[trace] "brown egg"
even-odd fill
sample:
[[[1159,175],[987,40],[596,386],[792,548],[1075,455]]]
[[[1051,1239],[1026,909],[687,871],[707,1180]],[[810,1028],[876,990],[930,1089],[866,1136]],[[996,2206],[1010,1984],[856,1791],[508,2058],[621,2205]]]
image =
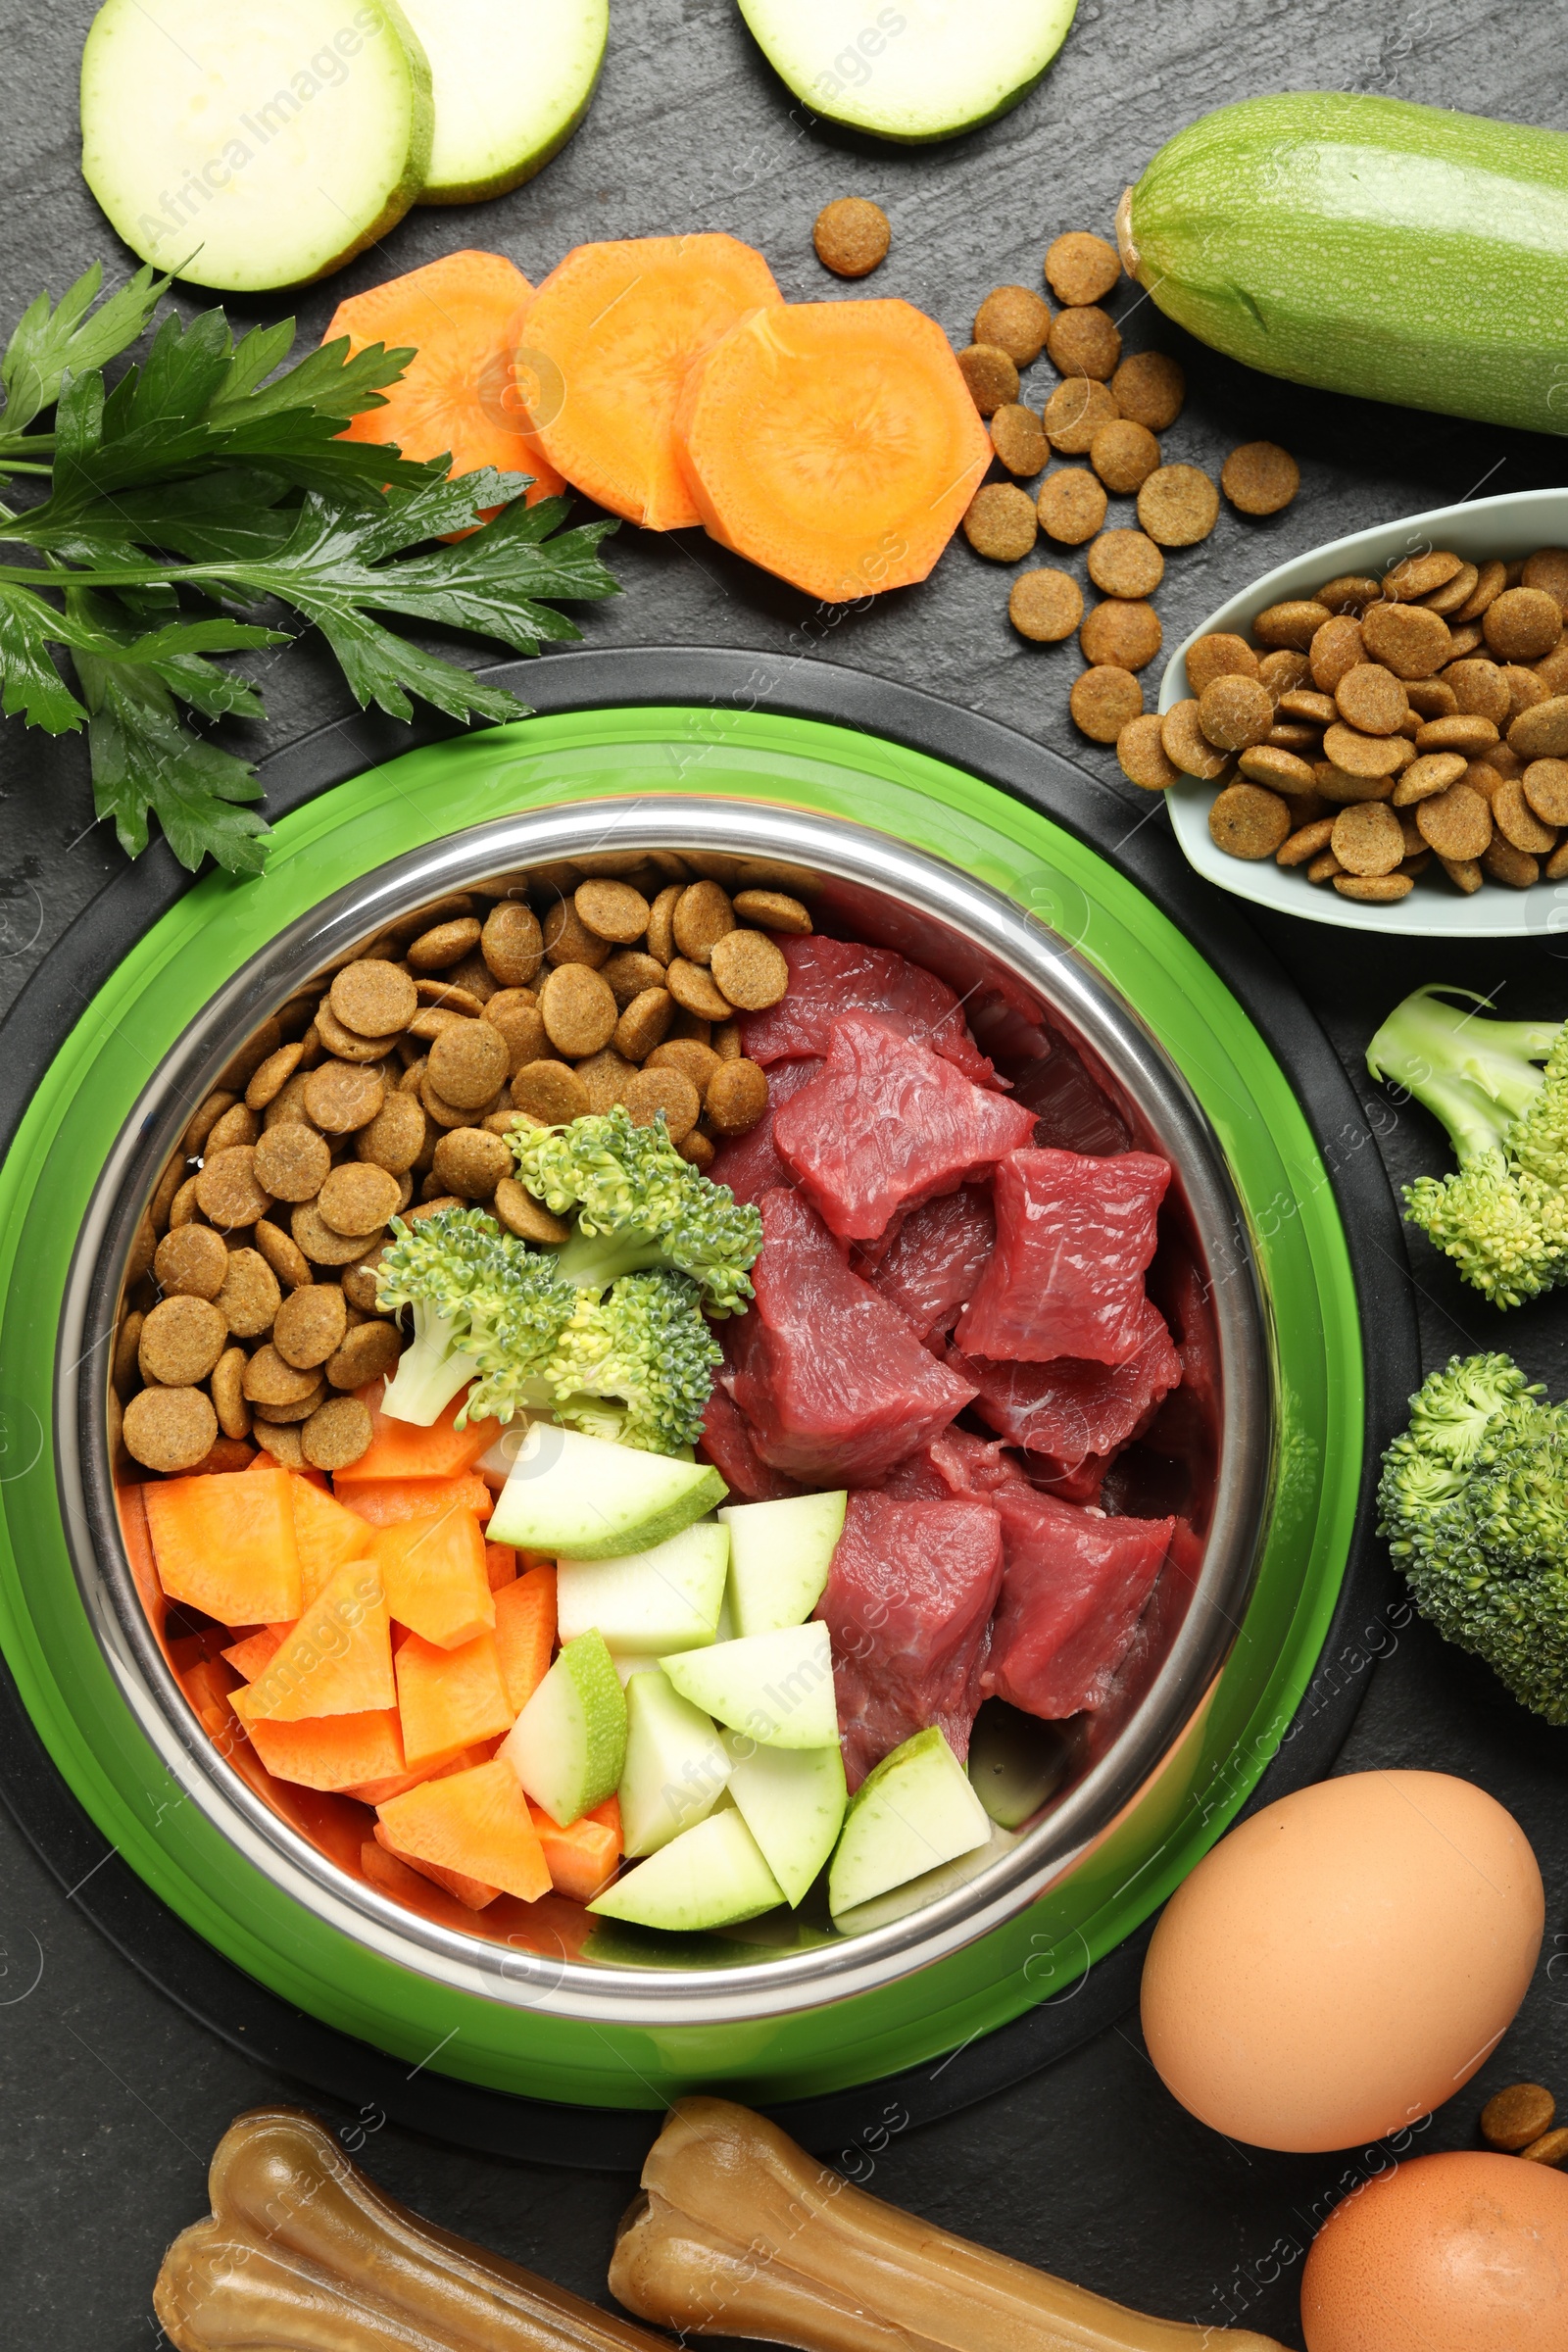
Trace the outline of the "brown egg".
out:
[[[1416,2158],[1380,2177],[1336,2207],[1311,2248],[1302,2274],[1301,2316],[1308,2352],[1561,2352],[1568,2343],[1568,2180],[1547,2167],[1490,2152],[1455,2152]]]
[[[1164,1909],[1143,1971],[1142,2017],[1149,2052],[1167,2086],[1195,2115],[1231,2137],[1278,2150],[1320,2151],[1370,2141],[1409,2125],[1451,2096],[1481,2067],[1512,2019],[1531,1978],[1544,1927],[1542,1877],[1529,1843],[1509,1814],[1480,1788],[1448,1775],[1396,1770],[1341,1777],[1292,1793],[1232,1831],[1196,1869]]]

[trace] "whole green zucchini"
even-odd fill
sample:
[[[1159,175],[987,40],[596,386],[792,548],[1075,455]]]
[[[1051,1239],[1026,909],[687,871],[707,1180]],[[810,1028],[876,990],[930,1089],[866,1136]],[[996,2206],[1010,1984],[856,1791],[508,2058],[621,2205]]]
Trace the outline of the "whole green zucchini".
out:
[[[1262,371],[1330,390],[1543,431],[1568,432],[1568,136],[1380,97],[1324,92],[1252,99],[1214,111],[1169,140],[1121,201],[1116,221],[1125,266],[1168,315],[1201,340]]]

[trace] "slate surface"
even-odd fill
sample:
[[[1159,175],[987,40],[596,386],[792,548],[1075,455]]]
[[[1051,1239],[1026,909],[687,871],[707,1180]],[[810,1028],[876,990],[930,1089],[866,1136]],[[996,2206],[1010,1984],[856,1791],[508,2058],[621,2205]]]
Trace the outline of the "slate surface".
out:
[[[871,291],[909,296],[963,342],[975,303],[993,282],[1036,282],[1042,247],[1065,226],[1107,228],[1116,195],[1165,137],[1213,104],[1281,87],[1348,87],[1568,128],[1560,4],[1486,17],[1454,0],[1371,9],[1350,0],[1089,0],[1052,75],[1012,116],[954,147],[899,152],[817,126],[770,74],[726,0],[618,0],[607,71],[588,124],[537,181],[490,208],[416,213],[345,274],[298,298],[303,336],[315,340],[339,298],[466,242],[507,252],[535,279],[583,239],[722,226],[762,246],[792,300],[832,295],[809,251],[810,219],[831,195],[873,194],[891,214],[894,251]],[[126,2352],[157,2339],[147,2296],[162,2245],[204,2208],[205,2162],[234,2112],[289,2090],[184,2020],[102,1943],[0,1814],[0,2307],[11,2334],[69,2352]],[[1177,2109],[1152,2073],[1132,2015],[1048,2073],[874,2153],[872,2186],[933,2219],[1141,2307],[1216,2324],[1241,2319],[1295,2345],[1298,2259],[1326,2206],[1385,2154],[1290,2160],[1227,2145]],[[1289,514],[1260,525],[1224,513],[1211,540],[1171,562],[1157,602],[1169,644],[1268,564],[1362,524],[1466,496],[1561,480],[1558,443],[1294,391],[1203,353],[1128,287],[1112,303],[1128,340],[1178,352],[1191,392],[1165,452],[1211,467],[1242,438],[1281,439],[1302,462],[1303,492]],[[1114,783],[1112,757],[1076,739],[1065,715],[1077,651],[1022,646],[1004,620],[1006,577],[956,546],[927,585],[846,614],[823,614],[691,534],[663,543],[623,531],[608,551],[627,593],[586,617],[589,643],[721,643],[803,662],[829,660],[924,686],[1044,738]],[[1468,1774],[1508,1803],[1532,1838],[1548,1881],[1547,1941],[1533,1989],[1501,2052],[1418,2139],[1422,2148],[1468,2144],[1487,2089],[1531,2075],[1564,2092],[1568,1741],[1514,1709],[1488,1675],[1413,1625],[1376,1667],[1342,1767],[1418,1766]],[[28,10],[0,7],[10,107],[0,176],[0,313],[8,322],[43,283],[56,292],[95,256],[126,266],[76,175],[74,83],[88,6]],[[390,2190],[434,2217],[600,2298],[612,2229],[631,2180],[482,2159],[383,2127],[363,2151]],[[82,747],[0,729],[0,1004],[119,865],[114,843],[94,827]],[[1374,1023],[1405,988],[1437,976],[1503,993],[1510,1013],[1561,1013],[1566,974],[1548,946],[1417,949],[1244,914],[1263,928],[1370,1099],[1359,1058]],[[1547,1300],[1499,1322],[1419,1249],[1412,1252],[1428,1360],[1500,1340],[1559,1396],[1568,1386],[1568,1309]],[[268,725],[246,731],[256,756],[353,712],[339,680],[308,639],[267,667]],[[1425,1115],[1383,1105],[1379,1139],[1396,1179],[1442,1160]],[[1126,787],[1130,822],[1165,820]],[[276,309],[231,306],[245,324]],[[864,2132],[883,2123],[869,2090]]]

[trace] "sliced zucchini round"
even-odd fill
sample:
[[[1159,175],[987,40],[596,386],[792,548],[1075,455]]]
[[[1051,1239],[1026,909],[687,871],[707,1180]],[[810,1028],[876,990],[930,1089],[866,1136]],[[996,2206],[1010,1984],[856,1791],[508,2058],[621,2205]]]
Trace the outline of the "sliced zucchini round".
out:
[[[971,0],[738,0],[742,15],[772,66],[793,92],[819,116],[898,142],[924,143],[956,136],[1007,112],[1038,82],[1060,47],[1073,21],[1078,0],[989,0],[978,9]]]
[[[403,6],[430,62],[435,105],[435,132],[430,164],[418,202],[452,204],[496,196],[531,178],[566,143],[587,113],[603,61],[609,29],[609,0],[403,0]]]

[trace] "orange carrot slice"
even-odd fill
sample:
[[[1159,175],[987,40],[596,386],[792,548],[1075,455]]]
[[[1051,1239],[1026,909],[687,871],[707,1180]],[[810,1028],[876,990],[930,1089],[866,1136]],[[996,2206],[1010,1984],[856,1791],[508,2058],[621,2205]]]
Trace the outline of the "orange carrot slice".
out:
[[[495,1634],[486,1632],[454,1648],[441,1648],[411,1632],[396,1655],[396,1686],[406,1757],[410,1770],[446,1760],[474,1743],[510,1730],[517,1710],[512,1708],[498,1657]]]
[[[493,1592],[514,1581],[517,1574],[517,1554],[514,1546],[493,1544],[487,1541],[485,1546],[486,1570],[488,1582]]]
[[[429,1780],[441,1778],[490,1760],[490,1742],[465,1750],[459,1755],[433,1767],[426,1764],[416,1770],[407,1770],[378,1781],[358,1784],[342,1792],[373,1807]]]
[[[243,1626],[297,1618],[301,1607],[301,1579],[287,1471],[179,1478],[147,1484],[142,1493],[160,1583],[167,1597],[201,1609],[225,1625]]]
[[[342,1790],[401,1774],[406,1769],[397,1711],[392,1708],[289,1722],[257,1720],[247,1725],[249,1736],[266,1769],[275,1778],[322,1790]]]
[[[164,1642],[167,1602],[158,1576],[145,1505],[146,1484],[122,1484],[116,1489],[122,1537],[129,1566],[139,1598],[161,1645]]]
[[[564,485],[526,427],[523,395],[534,388],[518,347],[525,344],[524,318],[535,294],[531,283],[508,259],[475,250],[463,250],[339,303],[322,340],[349,335],[351,358],[371,343],[416,349],[400,382],[385,389],[384,405],[357,415],[341,437],[355,441],[397,445],[406,459],[424,461],[449,455],[454,476],[485,466],[533,475],[526,503],[560,493]]]
[[[549,1669],[557,1633],[557,1573],[554,1565],[532,1567],[494,1594],[496,1647],[514,1718],[519,1713]]]
[[[526,340],[534,354],[539,382],[528,412],[544,454],[567,480],[608,509],[649,529],[669,530],[693,526],[703,519],[679,466],[670,429],[689,366],[742,317],[758,306],[782,307],[783,298],[761,255],[726,234],[700,234],[583,245],[571,250],[542,283],[526,318]]]
[[[263,1628],[220,1653],[224,1660],[249,1683],[253,1683],[263,1674],[294,1627],[282,1623]]]
[[[349,1561],[368,1555],[371,1534],[364,1519],[304,1478],[290,1472],[290,1496],[301,1573],[302,1606],[307,1609],[318,1598],[332,1579]]]
[[[563,1829],[547,1812],[529,1802],[529,1816],[540,1842],[556,1892],[585,1903],[615,1876],[621,1849],[621,1827],[618,1799],[612,1795],[577,1822]]]
[[[289,1474],[298,1481],[309,1484],[324,1494],[331,1491],[326,1473],[313,1467],[292,1470]],[[258,1450],[246,1467],[248,1471],[269,1472],[279,1466],[274,1459],[264,1450]]]
[[[485,1574],[483,1537],[473,1512],[455,1507],[439,1515],[413,1519],[374,1531],[371,1544],[391,1618],[442,1648],[451,1649],[495,1627],[495,1603]]]
[[[509,1764],[499,1760],[427,1784],[377,1808],[396,1853],[457,1871],[530,1902],[551,1889],[551,1877],[519,1785]]]
[[[700,517],[714,540],[823,601],[844,602],[926,578],[960,520],[994,452],[942,328],[906,302],[895,299],[806,304],[754,312],[691,368],[674,419],[673,435]]]
[[[455,1505],[471,1510],[482,1522],[490,1517],[497,1497],[482,1476],[469,1472],[451,1478],[386,1478],[345,1485],[339,1499],[348,1510],[371,1527],[388,1526],[416,1517],[438,1514]]]
[[[482,1910],[498,1898],[502,1889],[462,1872],[399,1852],[382,1823],[378,1820],[374,1828],[374,1838],[378,1845],[394,1858],[439,1886],[471,1911]]]
[[[233,1699],[235,1710],[248,1727],[258,1720],[292,1721],[377,1710],[397,1703],[386,1601],[374,1560],[361,1558],[342,1568],[287,1636],[263,1673]]]
[[[369,1447],[355,1463],[334,1473],[336,1489],[370,1480],[454,1478],[466,1473],[501,1433],[501,1425],[493,1420],[474,1423],[460,1432],[453,1426],[465,1400],[464,1393],[452,1399],[434,1424],[423,1428],[384,1415],[379,1406],[385,1384],[377,1381],[358,1393],[371,1413],[372,1439]]]

